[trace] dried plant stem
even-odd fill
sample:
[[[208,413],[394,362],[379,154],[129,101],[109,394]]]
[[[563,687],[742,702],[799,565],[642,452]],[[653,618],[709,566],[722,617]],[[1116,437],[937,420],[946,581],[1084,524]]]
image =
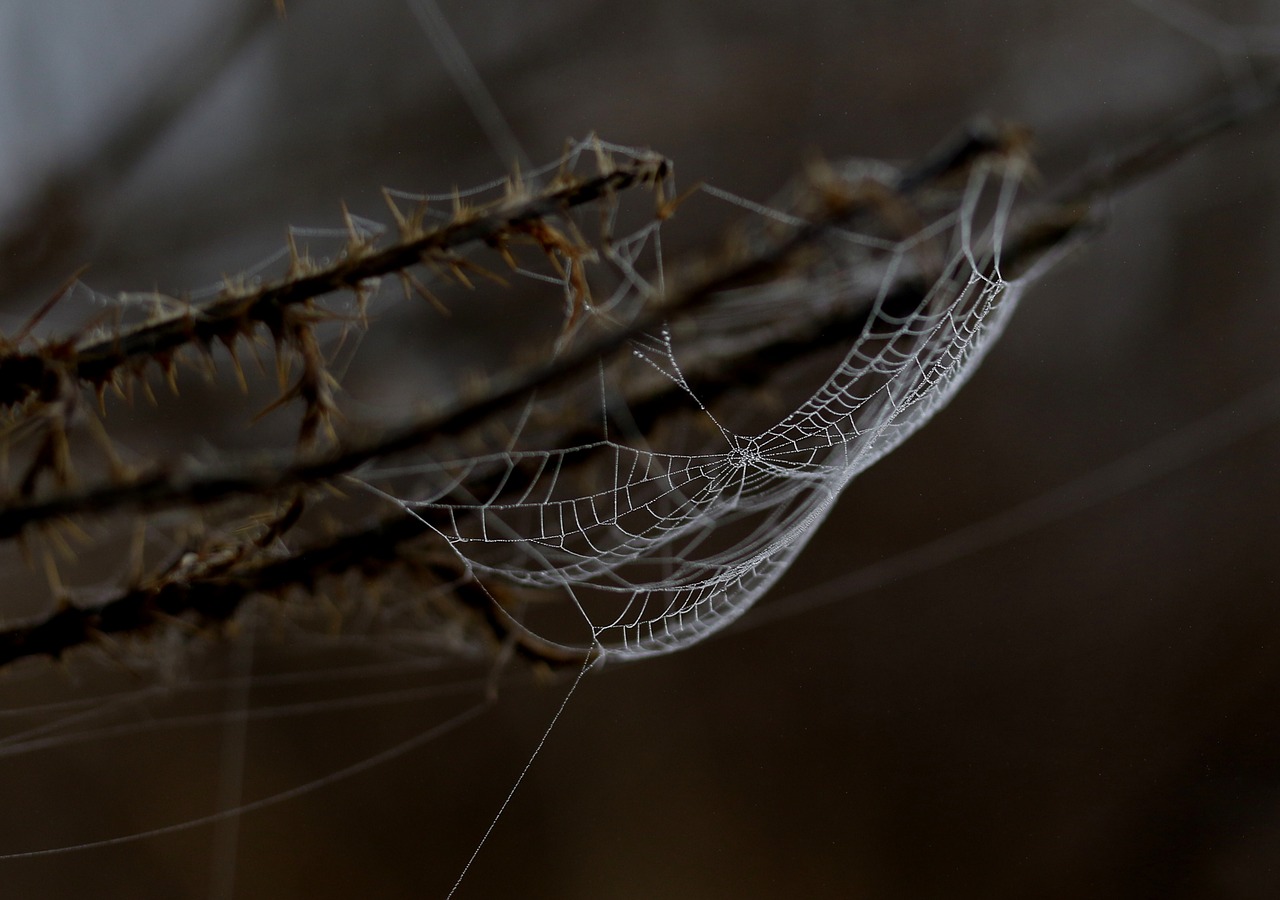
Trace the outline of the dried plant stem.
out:
[[[411,567],[416,578],[435,586],[448,586],[452,597],[476,613],[479,621],[497,643],[509,643],[520,656],[552,666],[579,665],[595,651],[577,651],[542,640],[513,626],[512,620],[495,607],[495,599],[452,558],[424,555],[419,560],[406,548],[430,532],[419,518],[405,513],[281,557],[238,556],[218,564],[186,568],[178,565],[148,583],[124,589],[107,600],[84,606],[66,606],[37,622],[0,631],[0,669],[21,659],[41,656],[57,658],[76,647],[96,643],[104,636],[142,637],[158,626],[181,622],[192,628],[212,628],[231,619],[252,596],[282,596],[292,590],[313,591],[322,580],[358,571],[371,578],[384,577],[392,567]]]
[[[471,211],[461,207],[447,225],[424,229],[417,216],[401,220],[399,241],[379,249],[352,231],[346,254],[324,266],[295,257],[289,276],[256,289],[228,285],[221,297],[204,306],[191,306],[184,312],[101,338],[79,343],[52,344],[35,351],[0,354],[0,405],[13,405],[33,396],[50,399],[67,379],[100,388],[109,384],[119,370],[169,364],[174,353],[185,346],[210,347],[216,340],[229,346],[259,325],[283,340],[288,309],[344,289],[361,295],[377,279],[403,272],[425,261],[438,261],[447,268],[456,262],[451,252],[478,242],[499,247],[525,233],[533,223],[605,198],[636,185],[654,185],[665,179],[670,163],[655,155],[637,162],[625,162],[589,179],[565,175],[546,190],[528,197],[516,192],[494,206]]]

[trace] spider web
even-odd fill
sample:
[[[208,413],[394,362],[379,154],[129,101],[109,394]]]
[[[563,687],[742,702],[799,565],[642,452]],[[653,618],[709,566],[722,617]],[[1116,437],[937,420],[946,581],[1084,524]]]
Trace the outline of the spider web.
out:
[[[901,443],[950,400],[1003,329],[1026,281],[1002,276],[999,258],[1022,165],[1003,159],[974,165],[956,185],[906,192],[907,173],[881,163],[850,162],[826,172],[820,192],[811,183],[792,188],[772,206],[761,206],[709,187],[701,194],[749,211],[739,244],[756,252],[780,245],[814,223],[823,190],[857,198],[862,210],[848,223],[823,229],[812,251],[778,277],[719,292],[705,305],[631,341],[632,366],[601,363],[597,380],[599,439],[559,445],[543,443],[529,422],[548,404],[529,403],[502,451],[425,460],[362,471],[365,484],[419,518],[447,542],[517,626],[556,644],[559,631],[542,629],[511,610],[548,596],[566,597],[587,637],[564,641],[615,658],[636,658],[674,651],[706,637],[740,617],[787,571],[851,480]],[[833,310],[860,310],[862,323],[809,393],[769,423],[741,422],[744,403],[705,403],[700,389],[710,372],[732,381],[732,363],[778,337],[780,327],[829,314]],[[615,245],[627,252],[607,254],[618,285],[604,310],[623,322],[662,299],[666,281],[656,220]],[[658,380],[691,414],[664,431],[637,424],[637,380]],[[656,269],[645,278],[638,273],[642,247]],[[570,404],[581,410],[582,392]]]

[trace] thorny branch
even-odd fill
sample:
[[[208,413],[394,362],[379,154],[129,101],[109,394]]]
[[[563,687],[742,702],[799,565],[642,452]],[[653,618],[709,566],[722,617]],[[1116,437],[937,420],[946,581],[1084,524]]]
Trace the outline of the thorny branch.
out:
[[[540,221],[573,208],[590,204],[636,185],[658,185],[667,176],[668,162],[656,156],[633,163],[624,163],[588,179],[565,175],[546,190],[528,197],[515,187],[507,198],[492,207],[470,210],[460,206],[450,223],[429,229],[423,226],[420,215],[399,218],[399,240],[379,249],[352,229],[346,253],[328,265],[318,265],[295,255],[289,276],[256,289],[229,284],[218,299],[204,306],[191,306],[182,313],[93,340],[50,345],[35,351],[0,354],[0,405],[13,405],[34,396],[50,400],[68,379],[102,389],[123,366],[139,370],[155,362],[168,368],[176,351],[186,346],[209,347],[217,340],[229,347],[257,326],[266,327],[278,340],[283,340],[287,309],[344,289],[362,297],[378,279],[403,272],[426,261],[457,270],[460,264],[451,251],[479,242],[500,248]]]

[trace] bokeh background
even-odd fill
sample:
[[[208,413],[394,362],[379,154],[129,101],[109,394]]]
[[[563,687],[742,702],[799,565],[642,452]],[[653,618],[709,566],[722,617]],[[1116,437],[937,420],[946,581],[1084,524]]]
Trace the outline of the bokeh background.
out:
[[[1264,898],[1280,892],[1280,401],[1280,129],[1273,114],[1229,133],[1113,202],[1105,231],[1035,287],[972,383],[920,434],[856,481],[784,583],[740,629],[682,653],[585,677],[456,895],[462,897]],[[376,216],[381,185],[428,191],[481,182],[505,170],[406,0],[291,0],[282,22],[267,1],[0,3],[0,213],[4,330],[9,334],[80,263],[96,291],[200,286],[273,253],[287,224],[337,224],[337,201]],[[1028,123],[1045,185],[1155,127],[1280,50],[1280,6],[1271,1],[1149,5],[1119,0],[680,2],[442,0],[442,10],[530,158],[553,159],[571,134],[655,147],[676,161],[678,175],[765,200],[814,155],[910,159],[980,112]],[[444,897],[530,756],[569,686],[515,674],[486,714],[372,770],[218,827],[48,858],[0,861],[4,897]],[[60,744],[0,762],[0,853],[63,845],[152,828],[211,812],[228,766],[226,729],[206,726]],[[244,800],[295,787],[445,721],[483,689],[466,696],[251,722],[244,737]],[[135,689],[157,678],[105,662],[75,662],[13,672],[0,686],[5,707]],[[235,640],[173,667],[205,679],[269,669]],[[121,708],[125,723],[225,708],[247,687],[194,698],[177,689],[169,706]],[[417,687],[403,672],[352,686],[337,672],[307,695],[313,700]],[[386,365],[385,397],[413,396],[420,369]],[[25,611],[23,566],[7,557],[6,617]],[[198,392],[175,417],[216,415]],[[448,666],[441,680],[484,677],[484,667]],[[372,642],[366,660],[404,658]]]

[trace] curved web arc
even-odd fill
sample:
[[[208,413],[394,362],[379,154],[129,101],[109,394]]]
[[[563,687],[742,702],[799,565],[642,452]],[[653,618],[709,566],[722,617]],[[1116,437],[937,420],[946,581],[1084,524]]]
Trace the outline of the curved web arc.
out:
[[[527,589],[563,592],[589,630],[591,645],[606,654],[629,658],[669,652],[701,639],[739,617],[785,573],[851,480],[906,439],[947,403],[974,370],[1018,303],[1023,282],[1008,282],[1000,275],[1000,253],[1020,168],[979,165],[951,203],[919,218],[917,228],[886,237],[874,208],[863,228],[833,231],[820,264],[789,275],[790,284],[735,289],[708,306],[700,337],[713,343],[717,328],[768,328],[773,316],[804,316],[806,306],[825,308],[866,296],[867,318],[819,385],[769,428],[741,432],[707,408],[686,374],[669,328],[633,341],[633,355],[690,400],[719,439],[711,450],[666,452],[650,448],[638,432],[634,446],[605,431],[607,439],[559,448],[516,449],[514,439],[503,452],[361,473],[368,483],[411,475],[418,483],[410,490],[371,488],[420,518],[445,540],[472,573]],[[630,253],[622,253],[620,282],[648,298],[663,276],[641,276]],[[932,272],[912,309],[888,301],[896,286]],[[748,201],[739,202],[769,228],[791,228],[804,218],[779,210],[774,216]],[[899,179],[892,171],[851,165],[849,171],[878,173],[881,194]],[[656,246],[661,232],[650,224],[635,244]]]

